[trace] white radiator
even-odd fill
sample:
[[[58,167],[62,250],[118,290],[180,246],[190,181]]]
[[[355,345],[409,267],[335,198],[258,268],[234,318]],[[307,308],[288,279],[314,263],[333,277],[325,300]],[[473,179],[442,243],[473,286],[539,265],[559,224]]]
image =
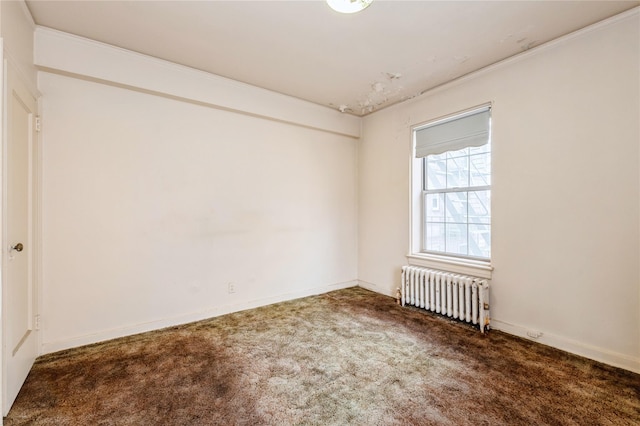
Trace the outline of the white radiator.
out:
[[[489,282],[484,279],[414,266],[402,266],[401,297],[402,306],[411,305],[474,324],[478,325],[482,333],[490,325],[489,304]]]

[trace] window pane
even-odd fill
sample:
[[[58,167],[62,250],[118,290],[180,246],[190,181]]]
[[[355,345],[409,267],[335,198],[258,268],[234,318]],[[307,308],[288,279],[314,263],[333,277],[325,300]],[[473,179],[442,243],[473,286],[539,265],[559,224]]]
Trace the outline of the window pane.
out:
[[[425,249],[431,251],[438,251],[445,252],[445,225],[442,223],[427,223],[426,226],[425,245]]]
[[[446,222],[449,223],[453,222],[458,223],[467,223],[467,192],[453,192],[444,194],[445,202]]]
[[[469,155],[469,148],[463,148],[463,149],[456,151],[449,151],[444,154],[446,154],[446,158],[449,159],[460,157],[464,157]]]
[[[467,225],[463,224],[452,224],[446,223],[446,251],[449,253],[467,255]]]
[[[484,224],[490,224],[491,220],[491,214],[490,210],[491,206],[490,193],[489,189],[482,191],[470,191],[468,194],[468,219],[469,223]]]
[[[488,143],[479,147],[471,147],[469,148],[470,152],[471,155],[481,153],[486,153],[491,151],[491,145],[490,140]]]
[[[442,189],[446,188],[446,160],[442,154],[437,156],[431,156],[427,157],[426,163],[427,173],[427,185],[425,189],[429,190],[433,190]]]
[[[426,194],[425,199],[425,204],[424,208],[426,220],[428,222],[445,222],[444,194],[440,193],[435,194]]]
[[[469,156],[459,157],[446,160],[447,174],[446,173],[447,178],[446,187],[451,188],[467,187],[469,184]]]
[[[486,258],[490,258],[491,238],[490,225],[475,225],[469,224],[469,255],[472,256]]]
[[[445,151],[445,153],[434,155],[429,155],[428,158],[433,160],[434,161],[443,161],[447,159],[447,154]]]
[[[478,154],[470,157],[470,186],[487,186],[491,184],[491,157],[489,153],[484,154]]]

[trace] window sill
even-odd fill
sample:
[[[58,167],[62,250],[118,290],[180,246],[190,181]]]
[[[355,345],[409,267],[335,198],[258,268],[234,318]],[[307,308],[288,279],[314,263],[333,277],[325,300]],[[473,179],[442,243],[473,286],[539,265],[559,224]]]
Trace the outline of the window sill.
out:
[[[491,279],[493,268],[490,261],[481,261],[469,259],[435,255],[436,254],[418,253],[411,253],[406,256],[408,261],[409,265],[426,267],[440,270],[473,276],[482,278]]]

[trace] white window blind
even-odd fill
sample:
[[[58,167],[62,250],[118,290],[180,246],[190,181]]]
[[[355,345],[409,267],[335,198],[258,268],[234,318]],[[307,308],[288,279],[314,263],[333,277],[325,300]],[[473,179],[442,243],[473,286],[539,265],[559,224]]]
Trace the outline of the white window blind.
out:
[[[415,134],[416,144],[416,158],[421,158],[431,155],[440,154],[449,151],[456,151],[468,147],[479,147],[486,144],[489,140],[490,122],[490,109],[488,106],[477,110],[472,111],[465,115],[437,122],[416,130]]]

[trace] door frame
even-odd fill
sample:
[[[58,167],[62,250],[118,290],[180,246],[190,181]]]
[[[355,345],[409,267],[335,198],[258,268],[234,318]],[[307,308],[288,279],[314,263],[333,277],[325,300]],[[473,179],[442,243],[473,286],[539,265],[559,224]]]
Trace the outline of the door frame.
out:
[[[19,79],[28,92],[36,101],[36,110],[34,119],[39,119],[41,110],[41,98],[40,94],[9,54],[4,49],[3,39],[0,38],[0,102],[0,132],[2,141],[0,152],[2,157],[0,161],[0,252],[0,347],[0,411],[4,412],[4,400],[6,388],[6,361],[4,357],[4,332],[6,325],[4,308],[5,281],[8,256],[7,225],[7,166],[8,128],[7,124],[8,114],[7,103],[9,66],[15,78]],[[41,323],[42,292],[41,279],[42,270],[41,251],[42,224],[41,215],[42,165],[41,132],[34,127],[34,132],[30,141],[28,167],[29,194],[28,243],[31,248],[28,261],[28,275],[31,282],[35,300],[33,318],[36,322],[34,329],[36,338],[37,356],[41,355],[42,342]],[[4,423],[0,415],[0,426]]]

